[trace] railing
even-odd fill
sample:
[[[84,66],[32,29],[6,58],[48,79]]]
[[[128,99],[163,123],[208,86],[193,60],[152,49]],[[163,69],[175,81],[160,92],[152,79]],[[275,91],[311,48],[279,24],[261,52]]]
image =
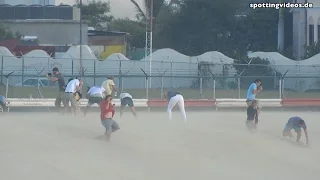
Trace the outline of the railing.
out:
[[[135,99],[157,99],[162,97],[164,90],[175,89],[182,93],[186,99],[206,99],[229,98],[233,98],[242,99],[246,98],[247,89],[254,80],[258,78],[262,79],[264,90],[257,96],[260,98],[274,99],[293,98],[314,98],[319,96],[319,86],[317,83],[318,77],[308,76],[310,77],[301,77],[289,76],[285,77],[255,76],[245,76],[241,77],[227,76],[165,76],[152,76],[152,87],[145,86],[145,82],[151,77],[144,75],[114,75],[114,80],[117,87],[120,91],[125,91],[133,95]],[[0,76],[2,80],[2,84],[0,86],[0,95],[5,96],[7,91],[7,98],[55,98],[58,92],[57,84],[49,84],[44,75],[39,76],[31,75],[24,75],[24,76],[12,74],[10,77]],[[107,79],[105,75],[87,75],[82,77],[85,84],[83,92],[86,92],[86,86],[101,85],[103,81]],[[306,83],[312,84],[311,88],[303,92],[284,88],[283,84],[295,82],[297,81],[302,81]],[[73,76],[65,74],[64,76],[66,81]],[[6,88],[7,81],[9,85],[7,89]],[[22,83],[21,79],[24,79],[24,84]]]
[[[181,91],[187,99],[204,99],[227,98],[234,98],[241,99],[246,97],[246,91],[249,86],[255,79],[260,78],[263,83],[264,91],[258,94],[260,98],[283,98],[298,97],[305,98],[318,96],[316,91],[320,90],[320,81],[319,74],[313,73],[314,69],[318,71],[320,66],[310,65],[311,66],[301,65],[296,66],[288,65],[278,66],[259,64],[224,64],[205,62],[175,62],[171,60],[155,61],[152,62],[152,71],[150,71],[143,60],[139,61],[131,60],[109,60],[101,61],[94,59],[84,59],[82,64],[83,72],[82,76],[86,86],[101,85],[106,78],[111,75],[115,77],[115,83],[119,89],[127,91],[137,98],[161,98],[164,90],[173,88]],[[37,97],[54,98],[57,93],[57,89],[56,85],[50,85],[46,82],[44,75],[52,70],[56,66],[64,76],[66,81],[71,77],[79,76],[80,69],[79,60],[74,58],[62,59],[54,59],[50,57],[30,57],[30,55],[19,58],[15,57],[0,56],[0,91],[1,96],[6,94],[6,84],[8,81],[8,97],[16,98],[21,97]],[[47,87],[38,86],[38,79],[42,82]],[[5,76],[14,70],[14,73],[8,78]],[[29,88],[26,82],[27,80],[32,81]]]

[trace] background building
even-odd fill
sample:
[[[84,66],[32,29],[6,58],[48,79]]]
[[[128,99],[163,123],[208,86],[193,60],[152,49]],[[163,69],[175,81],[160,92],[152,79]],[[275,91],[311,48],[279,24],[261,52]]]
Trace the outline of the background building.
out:
[[[42,6],[47,5],[55,5],[55,0],[0,0],[0,4],[18,5],[22,4],[27,5],[44,5]]]
[[[308,0],[307,2],[313,4],[313,8],[296,8],[292,9],[293,13],[293,50],[294,56],[298,58],[299,59],[303,59],[305,56],[305,45],[309,45],[313,42],[317,42],[320,38],[320,1],[318,0]],[[300,3],[304,3],[307,1],[303,0],[294,0],[294,2]]]

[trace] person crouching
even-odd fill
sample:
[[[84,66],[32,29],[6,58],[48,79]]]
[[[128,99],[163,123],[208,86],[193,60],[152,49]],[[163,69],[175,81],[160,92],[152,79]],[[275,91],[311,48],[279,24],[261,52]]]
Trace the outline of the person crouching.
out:
[[[107,95],[104,100],[102,100],[100,104],[101,116],[101,122],[104,127],[105,127],[106,131],[104,135],[106,136],[108,142],[109,140],[110,142],[111,134],[114,132],[120,129],[118,124],[113,119],[115,112],[114,104],[112,104],[112,95]]]

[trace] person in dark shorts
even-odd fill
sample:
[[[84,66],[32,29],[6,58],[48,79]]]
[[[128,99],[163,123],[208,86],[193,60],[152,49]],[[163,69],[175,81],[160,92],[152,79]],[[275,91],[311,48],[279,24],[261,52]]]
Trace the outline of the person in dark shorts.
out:
[[[58,82],[59,90],[57,98],[56,96],[55,105],[56,107],[61,108],[61,102],[63,103],[64,107],[69,106],[66,103],[65,94],[64,96],[65,92],[66,85],[65,83],[64,76],[59,72],[58,68],[54,67],[52,71],[52,75],[51,73],[46,74],[46,77],[53,83]]]
[[[251,132],[251,130],[255,130],[257,128],[258,120],[258,102],[257,100],[253,100],[250,105],[247,109],[247,117],[246,126]]]
[[[297,134],[296,142],[300,142],[301,134],[301,128],[303,128],[305,133],[306,138],[306,142],[307,146],[309,144],[309,140],[307,131],[307,127],[305,121],[300,117],[291,117],[286,124],[282,134],[283,134],[284,137],[290,136],[288,137],[293,138],[291,131],[293,128]]]
[[[88,103],[85,109],[84,110],[84,117],[87,113],[87,112],[89,109],[93,104],[97,104],[99,105],[101,101],[102,101],[106,94],[106,90],[102,87],[96,86],[92,86],[94,87],[91,87],[88,91],[86,96],[88,100]]]
[[[105,134],[104,134],[108,142],[109,140],[110,142],[111,134],[114,132],[120,129],[119,126],[116,121],[113,120],[113,118],[115,114],[115,110],[114,105],[112,102],[112,95],[107,95],[104,100],[102,100],[100,104],[100,108],[101,112],[100,117],[102,125],[106,128]]]
[[[124,116],[123,115],[123,110],[125,106],[129,106],[131,111],[135,117],[137,117],[134,105],[132,98],[132,97],[129,93],[123,92],[120,95],[121,106],[120,109],[120,117]]]

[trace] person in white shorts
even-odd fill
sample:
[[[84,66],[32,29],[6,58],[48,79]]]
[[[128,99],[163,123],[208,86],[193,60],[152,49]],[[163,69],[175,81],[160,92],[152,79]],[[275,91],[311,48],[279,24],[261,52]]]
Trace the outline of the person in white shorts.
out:
[[[86,97],[88,100],[88,104],[84,110],[84,117],[87,113],[87,112],[89,109],[93,104],[97,104],[100,105],[100,103],[106,95],[106,90],[102,87],[98,86],[95,86],[91,87],[88,91],[86,95]]]
[[[120,117],[122,117],[123,113],[123,111],[124,107],[128,105],[129,106],[131,111],[136,118],[137,116],[135,111],[134,104],[132,98],[132,97],[129,93],[123,92],[120,95],[121,106],[120,109]]]
[[[82,84],[79,79],[72,79],[67,85],[65,91],[65,96],[66,104],[68,105],[70,101],[71,105],[71,108],[74,114],[75,116],[77,111],[78,105],[78,103],[75,98],[76,93],[79,93],[81,89]],[[68,106],[66,106],[66,111],[68,110]]]
[[[172,120],[172,110],[174,106],[178,104],[179,109],[183,116],[185,123],[187,122],[187,119],[184,104],[184,99],[182,95],[178,92],[174,91],[167,91],[166,93],[165,91],[164,97],[168,100],[168,104],[167,111],[169,115],[169,120]]]

